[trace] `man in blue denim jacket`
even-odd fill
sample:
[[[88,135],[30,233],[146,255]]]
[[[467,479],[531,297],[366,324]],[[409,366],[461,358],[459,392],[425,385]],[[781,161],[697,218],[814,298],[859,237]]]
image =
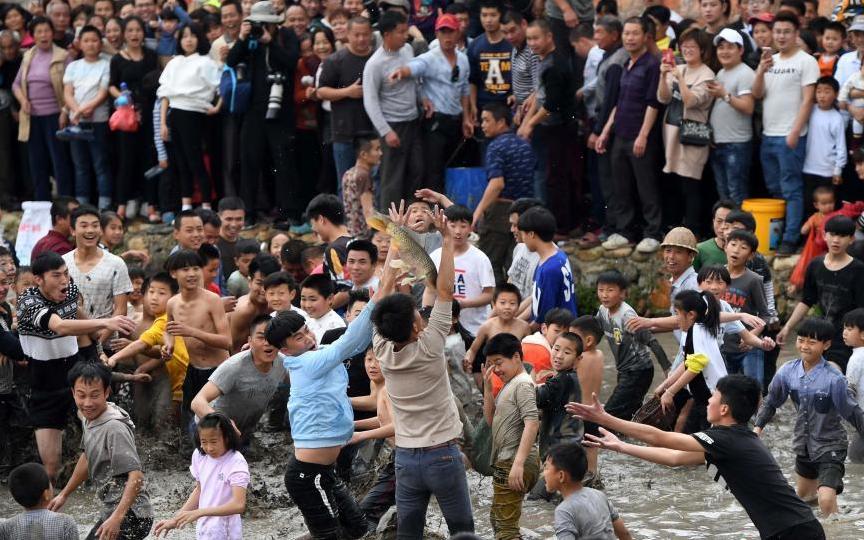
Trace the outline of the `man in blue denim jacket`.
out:
[[[848,445],[846,431],[840,420],[844,418],[864,435],[864,413],[850,393],[844,375],[821,356],[829,348],[835,331],[832,323],[825,319],[808,318],[798,327],[796,345],[801,357],[787,363],[780,368],[770,384],[768,394],[761,407],[755,421],[755,431],[759,434],[790,395],[796,408],[796,421],[793,434],[793,449],[796,455],[797,493],[806,500],[818,496],[820,509],[825,517],[837,512],[837,495],[843,491],[844,464]]]

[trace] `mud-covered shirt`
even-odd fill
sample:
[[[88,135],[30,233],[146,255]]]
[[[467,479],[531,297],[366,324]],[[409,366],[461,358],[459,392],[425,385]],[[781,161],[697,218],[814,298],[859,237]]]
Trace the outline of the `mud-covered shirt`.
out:
[[[661,368],[665,370],[669,369],[670,363],[653,333],[648,328],[634,333],[626,329],[628,321],[638,316],[634,309],[624,301],[615,314],[611,313],[604,305],[599,307],[597,316],[616,362],[616,368],[618,372],[634,371],[652,369],[651,355],[653,351]]]
[[[713,479],[728,489],[745,510],[763,538],[771,537],[784,530],[815,519],[812,511],[795,493],[784,476],[775,459],[756,434],[745,425],[715,426],[691,435],[704,447],[706,466]]]

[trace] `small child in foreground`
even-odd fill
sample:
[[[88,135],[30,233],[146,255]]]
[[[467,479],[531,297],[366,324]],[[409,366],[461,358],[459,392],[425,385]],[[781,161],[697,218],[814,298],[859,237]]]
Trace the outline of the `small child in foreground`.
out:
[[[0,538],[36,538],[36,531],[52,532],[51,538],[60,538],[65,539],[80,538],[76,523],[72,517],[48,510],[49,504],[53,498],[53,489],[46,471],[40,463],[26,463],[15,468],[10,474],[8,480],[9,490],[14,500],[26,510],[0,523]]]
[[[568,443],[554,446],[550,449],[544,464],[543,475],[548,489],[559,493],[565,499],[555,508],[554,523],[557,540],[574,540],[582,538],[589,538],[599,540],[626,540],[632,537],[618,513],[602,492],[583,486],[582,482],[587,470],[587,460],[585,451],[580,444]]]
[[[186,502],[171,519],[157,522],[152,535],[159,537],[163,532],[167,538],[168,531],[196,521],[196,537],[201,538],[216,538],[228,540],[239,540],[243,539],[241,515],[246,510],[246,494],[250,479],[249,469],[245,458],[239,451],[241,444],[240,437],[230,420],[221,413],[211,413],[202,418],[198,425],[195,438],[197,445],[189,470],[196,481],[196,486]]]

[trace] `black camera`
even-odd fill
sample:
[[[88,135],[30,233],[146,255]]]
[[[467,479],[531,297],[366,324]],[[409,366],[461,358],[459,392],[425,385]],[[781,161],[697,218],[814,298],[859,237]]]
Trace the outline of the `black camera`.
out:
[[[251,29],[249,35],[250,39],[259,40],[263,36],[264,30],[264,23],[256,21],[251,21]]]

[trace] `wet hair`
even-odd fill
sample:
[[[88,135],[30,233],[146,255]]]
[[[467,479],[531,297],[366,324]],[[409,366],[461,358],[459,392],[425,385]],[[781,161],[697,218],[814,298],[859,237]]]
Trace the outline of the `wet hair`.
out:
[[[76,223],[79,218],[85,216],[94,216],[100,220],[100,226],[101,224],[101,216],[98,210],[94,207],[90,205],[82,205],[74,209],[71,213],[71,218],[70,222],[73,229],[74,229]]]
[[[346,306],[348,311],[352,310],[353,305],[358,302],[367,303],[370,301],[370,297],[369,290],[364,288],[365,289],[356,289],[349,291],[348,296],[348,301]]]
[[[302,252],[308,247],[306,243],[298,239],[290,239],[281,247],[280,258],[282,263],[289,264],[302,264]]]
[[[218,412],[213,412],[201,418],[194,433],[195,446],[199,453],[206,455],[202,447],[201,448],[200,430],[205,429],[217,429],[221,432],[224,442],[227,451],[240,451],[242,447],[241,439],[228,417],[222,413]]]
[[[751,213],[743,210],[733,210],[726,216],[725,222],[730,224],[735,223],[740,223],[744,225],[745,229],[750,232],[755,232],[756,227],[756,223],[755,219]]]
[[[371,319],[377,331],[383,338],[395,343],[404,343],[410,339],[412,330],[412,321],[414,321],[415,305],[413,298],[405,293],[395,293],[387,296],[377,303],[371,315]]]
[[[154,283],[160,283],[166,285],[173,294],[177,294],[179,290],[179,286],[176,280],[171,277],[169,273],[165,272],[157,272],[157,273],[148,278],[142,288],[145,292],[149,286]]]
[[[746,230],[732,230],[729,234],[726,240],[727,246],[731,241],[735,240],[743,242],[750,248],[751,253],[756,251],[758,248],[759,242],[755,234]]]
[[[197,252],[201,258],[204,265],[208,264],[211,260],[220,260],[220,253],[217,247],[207,243],[203,243],[199,248]]]
[[[328,274],[315,274],[309,276],[304,279],[301,285],[301,289],[312,289],[325,298],[330,297],[334,294],[335,290],[333,281]]]
[[[852,237],[855,233],[855,222],[849,217],[842,215],[836,215],[825,222],[824,226],[824,230],[826,234],[828,233],[839,236]]]
[[[600,273],[597,278],[597,285],[613,285],[618,287],[622,290],[627,290],[629,286],[629,281],[622,273],[615,269],[605,271]]]
[[[281,266],[276,258],[268,253],[260,253],[250,262],[249,269],[249,277],[253,276],[257,272],[261,274],[263,279],[271,274],[280,271]]]
[[[251,336],[254,332],[255,328],[262,324],[265,324],[265,334],[266,332],[266,326],[272,320],[272,316],[269,314],[259,314],[254,317],[250,323],[249,328],[249,335]]]
[[[773,25],[783,22],[792,24],[796,30],[800,29],[800,22],[797,16],[792,14],[787,11],[778,11],[774,18]],[[803,11],[802,13],[799,8],[803,7],[803,3],[798,0],[782,0],[780,6],[781,7],[790,7],[799,11],[799,15],[803,15]],[[798,6],[793,5],[797,2]]]
[[[709,334],[716,337],[719,333],[720,325],[719,312],[720,314],[720,306],[718,301],[711,293],[692,290],[680,291],[675,297],[674,302],[674,307],[679,310],[686,312],[692,312],[696,313],[696,318],[695,323],[703,325]]]
[[[578,329],[594,337],[598,344],[602,340],[604,333],[601,325],[598,319],[592,315],[583,315],[572,320],[568,325],[571,329],[574,328]]]
[[[835,334],[835,329],[833,324],[827,319],[819,317],[806,317],[798,327],[797,332],[798,337],[815,339],[822,342],[831,341]]]
[[[297,285],[293,277],[290,273],[282,271],[278,271],[267,276],[262,283],[265,290],[285,285],[292,291],[296,291]]]
[[[79,205],[78,201],[74,197],[61,196],[54,199],[51,205],[50,212],[52,226],[57,224],[58,219],[65,218],[69,218],[72,212],[69,208],[70,203],[71,204]]]
[[[165,269],[170,272],[192,267],[203,267],[204,263],[198,252],[190,250],[179,250],[167,258],[165,265]]]
[[[342,202],[336,195],[323,193],[314,197],[309,203],[306,209],[306,213],[307,219],[312,220],[319,217],[324,217],[334,225],[339,226],[344,224],[345,220],[345,211]]]
[[[517,215],[521,215],[529,209],[536,206],[543,206],[543,202],[541,200],[534,198],[526,198],[528,197],[518,199],[512,202],[508,210],[508,215],[511,214],[516,213]]]
[[[30,509],[34,508],[42,501],[42,497],[45,491],[51,488],[51,483],[48,475],[43,465],[36,463],[25,463],[13,469],[9,475],[8,480],[9,490],[14,500],[20,505],[26,509]]]
[[[731,284],[731,276],[728,270],[725,266],[717,264],[702,266],[697,274],[697,283],[700,284],[708,279],[719,279],[725,282],[727,286]]]
[[[79,39],[85,34],[88,33],[94,33],[101,42],[102,38],[102,33],[99,29],[94,26],[89,24],[85,24],[78,33]],[[85,7],[82,5],[78,7]]]
[[[491,356],[498,355],[512,359],[518,354],[520,358],[524,358],[520,340],[512,334],[508,333],[498,333],[487,341],[483,349],[484,354],[487,358]]]
[[[270,321],[265,332],[265,337],[270,344],[275,347],[281,348],[286,340],[303,328],[306,324],[306,320],[301,314],[289,309],[278,312]]]
[[[236,251],[236,256],[247,255],[252,254],[256,255],[260,253],[260,246],[256,240],[250,239],[242,239],[237,242]]]
[[[839,92],[839,84],[837,80],[832,76],[823,76],[818,78],[816,82],[816,87],[823,85],[827,85],[833,90],[835,94]]]
[[[728,406],[732,417],[738,424],[746,424],[758,410],[761,397],[761,386],[757,380],[742,374],[731,374],[723,377],[716,383],[716,389],[721,395],[720,403]]]
[[[377,263],[378,259],[378,249],[371,241],[363,239],[358,239],[350,242],[347,246],[347,252],[356,251],[360,251],[365,252],[369,255],[370,261],[373,265]]]
[[[717,211],[720,209],[736,210],[740,207],[733,200],[729,199],[721,199],[713,204],[711,214],[713,219],[716,215]]]
[[[565,472],[570,476],[571,481],[577,482],[581,482],[584,478],[588,468],[587,456],[585,451],[579,443],[561,443],[550,448],[547,453],[547,458],[555,468]]]
[[[378,23],[378,29],[382,36],[393,31],[401,24],[406,24],[408,21],[406,16],[400,12],[395,10],[390,9],[385,11],[381,16]]]
[[[201,219],[203,224],[203,218],[195,211],[191,209],[186,209],[177,214],[173,222],[173,228],[176,230],[180,230],[182,226],[183,219],[188,218],[196,218]]]
[[[498,122],[503,120],[508,128],[512,125],[512,116],[510,108],[504,102],[491,102],[483,105],[482,111],[487,112],[491,115],[494,121]]]
[[[70,370],[67,376],[67,380],[70,387],[74,387],[76,382],[80,379],[85,382],[89,382],[98,381],[102,383],[102,387],[106,390],[110,387],[111,381],[111,372],[108,367],[100,362],[82,361],[78,361]]]
[[[517,299],[517,304],[521,304],[522,300],[521,292],[517,286],[511,283],[503,283],[495,287],[493,294],[493,304],[501,294],[506,293],[515,294]]]
[[[576,345],[577,352],[577,356],[582,354],[584,350],[584,345],[583,341],[579,335],[572,332],[568,331],[561,334],[557,339],[564,339],[570,341]]]
[[[218,229],[221,228],[222,223],[221,219],[218,214],[211,209],[201,208],[194,211],[201,218],[204,225],[210,225],[213,227]]]
[[[39,254],[31,263],[31,271],[34,276],[44,276],[45,273],[58,270],[66,265],[64,259],[58,254],[52,251],[46,251]]]
[[[856,308],[846,313],[843,318],[843,326],[846,327],[855,328],[859,330],[864,330],[864,308]]]
[[[443,211],[447,220],[454,223],[459,222],[463,222],[472,223],[473,219],[473,215],[470,209],[462,205],[457,204],[453,204]]]
[[[543,207],[533,207],[528,210],[519,216],[517,228],[522,232],[534,232],[543,242],[549,242],[553,240],[557,227],[556,219],[552,213],[547,209]]]
[[[573,318],[573,313],[564,308],[554,308],[546,312],[543,323],[547,325],[555,324],[564,327],[568,327]]]

